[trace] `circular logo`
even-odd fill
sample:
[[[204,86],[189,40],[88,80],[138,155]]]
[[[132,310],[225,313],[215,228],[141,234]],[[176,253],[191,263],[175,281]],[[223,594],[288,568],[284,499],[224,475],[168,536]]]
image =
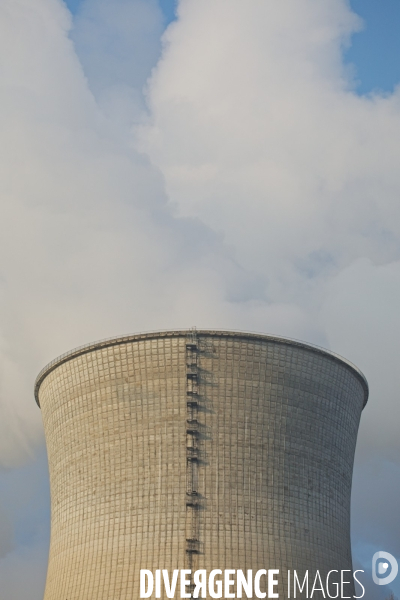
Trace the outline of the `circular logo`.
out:
[[[389,553],[382,551],[378,551],[380,552],[375,553],[372,560],[372,577],[375,584],[380,585],[386,585],[392,582],[396,577],[398,573],[398,565],[397,561],[394,556]]]

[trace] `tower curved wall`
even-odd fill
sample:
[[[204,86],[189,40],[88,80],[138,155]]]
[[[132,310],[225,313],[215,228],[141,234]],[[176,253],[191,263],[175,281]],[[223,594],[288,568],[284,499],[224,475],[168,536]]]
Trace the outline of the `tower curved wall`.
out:
[[[42,411],[49,462],[51,497],[51,540],[45,600],[130,600],[139,598],[139,569],[242,569],[319,570],[322,574],[334,569],[352,569],[350,541],[350,498],[353,462],[359,419],[369,391],[364,378],[356,368],[331,353],[297,342],[268,336],[212,331],[178,331],[122,337],[83,347],[56,359],[41,372],[36,382],[36,397]]]

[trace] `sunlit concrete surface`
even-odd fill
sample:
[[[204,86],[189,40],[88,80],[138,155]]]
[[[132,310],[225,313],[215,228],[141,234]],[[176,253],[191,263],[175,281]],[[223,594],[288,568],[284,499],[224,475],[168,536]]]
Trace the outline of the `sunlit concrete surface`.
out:
[[[128,336],[92,344],[70,352],[52,362],[38,376],[35,393],[43,415],[49,460],[52,505],[51,542],[45,600],[131,600],[139,598],[139,569],[248,569],[313,570],[352,569],[350,538],[350,500],[353,460],[360,416],[369,392],[363,375],[349,363],[329,352],[298,342],[269,336],[243,333],[187,330]],[[280,583],[280,597],[286,596]]]

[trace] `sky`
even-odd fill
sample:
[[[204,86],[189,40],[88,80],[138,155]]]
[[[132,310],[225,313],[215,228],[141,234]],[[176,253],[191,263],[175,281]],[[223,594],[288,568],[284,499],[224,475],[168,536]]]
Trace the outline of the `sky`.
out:
[[[353,564],[368,571],[374,551],[385,550],[400,559],[400,443],[399,439],[400,241],[400,72],[400,3],[396,0],[280,0],[178,0],[79,0],[3,0],[0,7],[0,484],[0,600],[39,600],[43,597],[49,536],[49,488],[41,414],[33,399],[33,383],[39,370],[54,357],[80,344],[115,335],[151,330],[189,327],[245,330],[283,335],[326,347],[348,358],[364,372],[370,384],[370,398],[362,417],[355,463],[352,506]],[[390,590],[370,584],[367,599],[384,600]],[[399,577],[390,588],[400,597]]]

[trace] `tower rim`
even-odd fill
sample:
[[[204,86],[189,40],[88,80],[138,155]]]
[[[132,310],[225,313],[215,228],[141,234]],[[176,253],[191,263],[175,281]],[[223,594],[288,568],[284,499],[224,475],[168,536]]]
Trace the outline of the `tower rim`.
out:
[[[359,368],[346,358],[332,351],[311,343],[279,335],[236,330],[184,328],[180,329],[157,330],[110,337],[76,347],[58,356],[43,367],[36,378],[34,386],[34,398],[40,409],[39,392],[42,383],[49,374],[61,365],[82,355],[101,349],[137,341],[164,338],[184,337],[195,334],[205,337],[216,337],[248,339],[266,341],[307,350],[330,359],[345,367],[353,373],[362,385],[364,392],[364,408],[368,400],[369,392],[369,387],[365,376]]]

